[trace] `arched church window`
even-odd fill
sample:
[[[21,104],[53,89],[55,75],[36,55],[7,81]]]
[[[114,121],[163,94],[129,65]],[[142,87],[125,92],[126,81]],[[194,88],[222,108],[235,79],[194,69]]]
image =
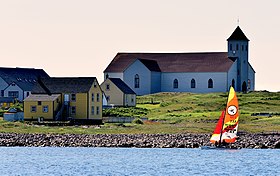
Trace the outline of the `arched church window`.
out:
[[[191,88],[195,88],[196,86],[195,79],[192,79],[191,82]]]
[[[249,78],[248,81],[248,89],[251,89],[251,82]]]
[[[235,90],[235,80],[233,78],[232,81],[231,85]]]
[[[178,80],[176,78],[173,82],[173,88],[176,89],[178,88]]]
[[[134,80],[134,84],[135,86],[133,87],[138,88],[141,86],[139,86],[140,82],[140,79],[138,74],[136,74]]]
[[[208,81],[208,88],[213,88],[213,80],[210,78]]]

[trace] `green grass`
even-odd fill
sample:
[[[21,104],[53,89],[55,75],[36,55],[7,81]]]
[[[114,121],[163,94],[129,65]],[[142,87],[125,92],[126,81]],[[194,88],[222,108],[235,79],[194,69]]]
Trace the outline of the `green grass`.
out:
[[[227,93],[194,94],[190,93],[159,93],[150,95],[142,96],[137,96],[137,107],[133,108],[122,108],[108,109],[103,112],[105,116],[114,116],[123,117],[127,116],[131,117],[148,117],[149,121],[145,122],[143,125],[139,124],[106,124],[98,127],[96,126],[70,126],[58,127],[38,126],[20,122],[7,122],[0,119],[0,132],[33,133],[64,133],[87,134],[132,134],[147,133],[151,134],[158,133],[212,133],[222,110],[226,107]],[[252,92],[245,94],[241,93],[237,93],[239,101],[240,115],[239,131],[254,133],[265,132],[280,132],[280,92],[276,93],[270,92]],[[272,113],[273,117],[261,116],[250,116],[254,113]]]

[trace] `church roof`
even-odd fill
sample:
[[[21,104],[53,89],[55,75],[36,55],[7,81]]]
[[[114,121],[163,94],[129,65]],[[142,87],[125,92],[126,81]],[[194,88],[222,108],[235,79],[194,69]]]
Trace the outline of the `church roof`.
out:
[[[245,35],[239,26],[237,26],[237,28],[235,30],[227,40],[227,41],[232,40],[242,40],[249,41],[249,40]]]
[[[157,62],[158,61],[153,60],[139,59],[139,61],[141,61],[150,71],[161,72],[161,71]]]
[[[228,52],[205,52],[203,53],[117,53],[117,54],[108,66],[103,72],[122,72],[133,63],[137,59],[141,61],[148,69],[152,71],[171,72],[227,72],[232,65],[234,61],[228,58]]]
[[[136,94],[130,87],[119,78],[107,78],[110,79],[123,93],[128,94]]]

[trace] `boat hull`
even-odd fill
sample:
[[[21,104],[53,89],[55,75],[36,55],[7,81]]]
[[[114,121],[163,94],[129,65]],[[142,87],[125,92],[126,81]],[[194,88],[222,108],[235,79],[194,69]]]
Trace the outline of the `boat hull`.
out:
[[[231,148],[227,146],[201,146],[200,149],[205,150],[237,150],[240,148]]]

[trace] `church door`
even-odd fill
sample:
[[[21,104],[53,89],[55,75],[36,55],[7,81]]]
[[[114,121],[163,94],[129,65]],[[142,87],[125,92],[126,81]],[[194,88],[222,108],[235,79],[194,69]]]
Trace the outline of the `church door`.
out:
[[[246,93],[247,91],[247,86],[245,80],[242,85],[242,92]]]

